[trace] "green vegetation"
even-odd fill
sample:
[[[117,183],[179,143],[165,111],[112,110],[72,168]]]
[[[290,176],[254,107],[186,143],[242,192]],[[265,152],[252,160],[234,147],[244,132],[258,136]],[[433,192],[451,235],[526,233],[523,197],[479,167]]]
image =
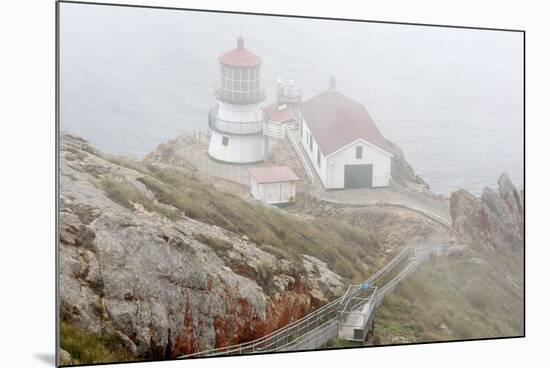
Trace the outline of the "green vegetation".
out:
[[[226,256],[228,252],[232,248],[232,244],[222,239],[217,238],[204,234],[194,234],[194,238],[201,243],[207,245],[214,250],[216,254],[220,257]]]
[[[257,266],[257,280],[260,286],[261,286],[265,289],[271,287],[273,274],[272,270],[270,266],[267,262],[260,262]]]
[[[327,219],[304,220],[278,209],[244,201],[237,196],[227,193],[223,193],[186,171],[173,168],[169,169],[149,166],[150,176],[143,176],[138,180],[151,191],[158,202],[175,207],[190,217],[244,235],[270,253],[294,261],[297,266],[301,266],[299,260],[299,253],[310,254],[328,263],[334,271],[351,280],[358,281],[363,280],[367,273],[366,265],[377,266],[372,264],[374,253],[380,252],[380,247],[375,238],[368,232],[336,219]]]
[[[61,348],[71,354],[73,364],[89,364],[130,361],[137,359],[125,351],[115,336],[109,335],[96,336],[88,333],[72,325],[62,321],[60,331],[61,335],[60,342]]]
[[[479,338],[503,336],[517,336],[522,334],[523,322],[523,298],[521,289],[513,287],[505,275],[515,275],[521,279],[522,272],[515,257],[509,254],[488,254],[484,257],[490,265],[472,251],[463,254],[434,259],[422,267],[409,278],[400,284],[394,292],[386,296],[375,318],[375,335],[381,344]],[[517,285],[522,285],[522,279],[514,280]]]
[[[127,168],[139,172],[143,174],[148,174],[146,167],[145,169],[141,163],[141,162],[128,157],[108,154],[103,154],[101,157],[115,165]]]
[[[264,244],[260,246],[262,250],[274,256],[278,259],[286,259],[288,260],[299,259],[299,254],[296,252],[289,251],[284,249],[274,247],[267,244]]]
[[[334,338],[334,339],[329,340],[326,345],[327,348],[335,348],[354,347],[363,346],[363,344],[359,342],[350,341],[343,339],[338,338]]]
[[[330,268],[351,282],[360,282],[368,275],[370,267],[374,269],[380,266],[377,262],[381,253],[381,247],[371,233],[338,219],[328,218],[304,219],[283,210],[245,201],[236,195],[219,191],[211,184],[199,179],[193,171],[182,168],[171,168],[147,165],[114,156],[104,158],[111,162],[134,170],[140,174],[138,181],[153,194],[148,195],[134,183],[124,178],[103,177],[98,183],[110,199],[133,211],[137,203],[150,212],[155,212],[173,220],[180,219],[182,213],[191,218],[223,228],[246,236],[263,249],[279,258],[283,258],[293,262],[297,269],[303,269],[300,253],[310,254],[326,262]],[[202,242],[209,245],[222,256],[227,252],[229,245],[221,243],[215,239],[201,239]]]
[[[106,193],[109,198],[115,202],[131,210],[134,210],[134,203],[137,203],[143,206],[147,211],[159,213],[171,219],[176,219],[179,217],[177,212],[165,207],[159,206],[137,189],[130,184],[123,183],[112,179],[105,178],[100,181],[100,186]]]

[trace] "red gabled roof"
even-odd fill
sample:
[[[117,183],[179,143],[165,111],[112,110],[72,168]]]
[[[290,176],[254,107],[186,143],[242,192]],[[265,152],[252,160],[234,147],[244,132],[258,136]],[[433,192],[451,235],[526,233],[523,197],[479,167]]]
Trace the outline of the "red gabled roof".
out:
[[[300,111],[321,151],[326,156],[349,144],[358,139],[361,138],[385,151],[389,152],[385,140],[364,106],[333,89],[330,89],[306,101],[300,105]]]
[[[241,36],[237,40],[237,47],[234,49],[223,54],[218,57],[218,60],[223,64],[236,67],[252,67],[260,65],[262,63],[262,59],[258,56],[252,53],[245,48],[244,47],[244,40]]]
[[[269,122],[278,124],[293,120],[290,109],[287,104],[287,106],[279,110],[279,103],[275,103],[262,108],[267,115]]]
[[[250,168],[249,171],[252,177],[259,183],[271,183],[278,182],[297,181],[300,179],[298,177],[290,167],[286,166],[277,166],[275,167],[262,167]]]

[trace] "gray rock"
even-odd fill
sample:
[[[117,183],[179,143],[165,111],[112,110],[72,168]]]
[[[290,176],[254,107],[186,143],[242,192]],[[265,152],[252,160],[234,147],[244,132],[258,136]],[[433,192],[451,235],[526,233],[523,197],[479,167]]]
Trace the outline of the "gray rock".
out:
[[[148,174],[139,163],[112,158],[94,149],[84,140],[64,133],[61,138],[60,183],[60,284],[61,318],[93,334],[111,333],[117,335],[125,348],[135,356],[174,357],[200,350],[257,338],[285,323],[291,311],[296,311],[296,317],[309,311],[318,298],[325,300],[341,290],[342,284],[337,276],[320,263],[321,275],[312,276],[295,269],[290,262],[267,253],[240,235],[184,216],[175,220],[150,211],[136,203],[130,208],[114,200],[103,191],[101,184],[105,178],[130,186],[154,202],[154,196],[138,179]],[[224,240],[233,246],[225,256],[218,255],[211,247],[196,240],[197,233]],[[260,262],[269,264],[273,271],[274,289],[266,290],[259,285],[256,276]],[[165,205],[155,202],[160,208]]]
[[[401,149],[394,143],[386,139],[386,141],[389,151],[393,154],[391,168],[391,177],[394,182],[400,185],[411,186],[417,185],[425,189],[429,189],[428,185],[424,181],[422,178],[416,175],[412,167],[405,158],[405,157]]]
[[[514,249],[521,248],[523,244],[523,225],[524,221],[522,197],[510,181],[507,175],[503,173],[498,180],[499,187],[498,192],[490,188],[485,188],[479,199],[464,190],[460,190],[452,194],[450,201],[451,216],[453,223],[453,230],[455,237],[464,243],[489,249],[497,249],[503,247]]]

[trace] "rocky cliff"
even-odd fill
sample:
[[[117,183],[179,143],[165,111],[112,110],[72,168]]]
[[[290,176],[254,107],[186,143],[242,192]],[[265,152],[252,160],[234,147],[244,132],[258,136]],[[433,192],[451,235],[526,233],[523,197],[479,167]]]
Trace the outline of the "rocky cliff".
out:
[[[524,335],[524,293],[523,244],[524,240],[523,193],[514,187],[507,175],[503,173],[498,180],[498,189],[485,188],[479,198],[464,190],[453,192],[450,199],[450,209],[453,222],[451,245],[446,256],[431,260],[397,288],[395,292],[386,298],[377,314],[374,340],[376,344],[387,344],[464,339],[489,338]]]
[[[73,328],[95,336],[107,336],[133,358],[169,358],[196,351],[248,341],[266,334],[300,317],[342,293],[347,283],[362,281],[380,267],[405,245],[429,240],[448,241],[450,228],[418,212],[397,206],[359,206],[330,204],[311,198],[286,212],[254,202],[242,188],[209,178],[189,165],[176,149],[181,139],[161,145],[142,162],[104,154],[79,137],[62,133],[60,151],[60,234],[59,263],[61,318],[68,332]],[[424,311],[427,322],[413,331],[428,331],[434,315],[448,313],[432,330],[443,324],[448,331],[461,330],[454,317],[458,305],[475,305],[463,313],[470,319],[475,312],[481,329],[492,329],[495,335],[517,331],[522,321],[515,319],[522,307],[522,276],[523,212],[523,194],[514,188],[507,176],[499,178],[499,190],[486,189],[480,199],[462,190],[451,195],[452,236],[462,256],[423,273],[411,289],[409,310],[418,309],[415,319]],[[433,196],[423,181],[416,176],[398,148],[393,144],[394,162],[392,174],[397,185]],[[400,318],[401,304],[393,310],[390,298],[388,324],[401,327],[411,325],[410,312]],[[419,341],[419,337],[389,336],[384,342]],[[419,290],[432,299],[429,306],[414,298]],[[458,337],[477,337],[464,329]],[[430,334],[431,339],[444,339],[447,335]],[[499,310],[499,320],[486,315]],[[458,293],[455,285],[469,281]],[[385,332],[383,312],[379,331]],[[512,321],[513,326],[505,326],[504,320]],[[85,363],[106,361],[100,360],[79,361]]]
[[[502,174],[498,180],[498,192],[486,186],[483,191],[481,197],[477,198],[465,190],[460,190],[453,193],[450,199],[450,209],[453,222],[453,232],[458,241],[470,245],[493,250],[512,249],[522,249],[524,237],[524,215],[523,192],[519,192],[514,186],[506,174]]]
[[[124,349],[136,357],[173,357],[203,349],[246,341],[263,335],[301,316],[342,292],[343,284],[342,278],[330,270],[326,263],[310,255],[300,255],[291,261],[266,247],[261,248],[243,235],[191,217],[192,207],[187,212],[170,205],[161,196],[172,192],[159,191],[168,185],[158,179],[163,172],[140,163],[103,154],[78,137],[62,133],[60,151],[60,233],[59,264],[61,319],[89,333],[114,336]],[[181,165],[184,175],[193,176],[192,170]],[[194,193],[189,192],[190,202]]]
[[[401,148],[391,141],[387,139],[385,139],[388,149],[393,155],[391,165],[391,178],[394,183],[407,187],[416,187],[424,189],[428,192],[429,187],[425,181],[420,176],[416,175],[412,167],[406,159]]]

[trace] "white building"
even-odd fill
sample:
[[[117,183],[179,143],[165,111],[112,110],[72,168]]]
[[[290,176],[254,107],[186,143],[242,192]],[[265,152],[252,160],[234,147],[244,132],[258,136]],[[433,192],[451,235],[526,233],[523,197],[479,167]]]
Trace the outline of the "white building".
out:
[[[257,199],[270,204],[280,204],[294,202],[296,198],[296,182],[300,179],[289,166],[278,166],[276,167],[258,167],[249,169],[251,181],[251,194]]]
[[[212,108],[209,113],[209,126],[211,133],[208,151],[211,158],[221,161],[232,163],[247,163],[260,162],[265,159],[266,144],[263,134],[263,112],[259,104],[265,99],[260,76],[262,59],[244,48],[244,39],[239,36],[236,48],[219,56],[220,68],[220,79],[216,94],[218,101],[218,105]]]
[[[335,79],[331,78],[329,89],[301,104],[300,109],[301,117],[299,126],[300,136],[300,141],[305,150],[321,181],[326,189],[341,189],[383,187],[388,186],[391,174],[391,161],[392,155],[388,150],[386,143],[364,106],[335,90]]]

